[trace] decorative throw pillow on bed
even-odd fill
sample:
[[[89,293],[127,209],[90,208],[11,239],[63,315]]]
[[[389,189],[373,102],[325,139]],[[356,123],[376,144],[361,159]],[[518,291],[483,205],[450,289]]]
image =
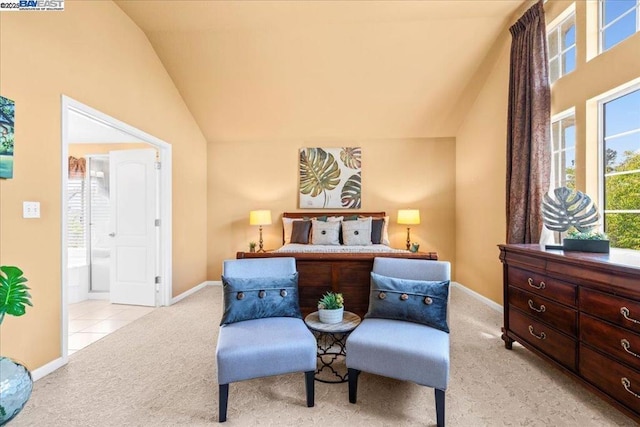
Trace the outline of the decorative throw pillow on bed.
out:
[[[311,220],[304,220],[302,221],[294,221],[292,224],[292,228],[291,239],[290,243],[309,244],[309,239],[311,227]]]
[[[293,223],[298,221],[302,221],[304,219],[302,218],[290,218],[284,217],[282,218],[283,224],[283,236],[284,244],[292,243],[291,242],[291,238]]]
[[[298,295],[298,272],[286,277],[266,277],[248,278],[228,277],[222,276],[224,299],[224,311],[220,325],[227,324],[248,320],[272,317],[291,317],[302,318],[299,306]]]
[[[329,221],[325,222],[316,220],[312,220],[312,244],[317,245],[339,245],[339,235],[341,222],[335,221]]]
[[[372,218],[371,231],[371,240],[372,244],[382,244],[382,237],[385,223],[384,218]]]
[[[380,275],[372,272],[369,301],[369,308],[365,318],[381,318],[407,321],[424,324],[443,331],[449,333],[449,329],[447,321],[447,311],[449,288],[450,281],[425,281],[394,278]]]
[[[367,218],[347,221],[342,221],[342,238],[345,245],[353,246],[372,245],[371,236],[371,231],[372,217]]]

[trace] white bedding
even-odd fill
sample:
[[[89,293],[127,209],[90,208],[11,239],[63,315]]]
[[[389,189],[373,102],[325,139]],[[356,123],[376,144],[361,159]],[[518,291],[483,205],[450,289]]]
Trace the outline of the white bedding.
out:
[[[291,244],[285,244],[285,245],[273,252],[279,253],[360,253],[410,253],[410,251],[392,248],[386,245],[380,244],[376,244],[363,246],[331,245]]]

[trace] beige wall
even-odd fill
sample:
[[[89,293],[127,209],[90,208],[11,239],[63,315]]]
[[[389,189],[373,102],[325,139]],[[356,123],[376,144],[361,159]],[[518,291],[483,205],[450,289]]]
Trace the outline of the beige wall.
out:
[[[60,357],[61,311],[61,201],[61,94],[68,96],[151,134],[171,144],[173,148],[173,294],[178,294],[206,280],[206,142],[172,82],[141,30],[113,2],[66,2],[64,12],[0,12],[0,94],[16,101],[15,165],[14,179],[0,182],[0,265],[19,265],[28,277],[34,306],[22,317],[7,317],[2,325],[0,347],[2,355],[22,360],[32,370]],[[21,214],[23,200],[41,201],[41,219],[22,219]]]
[[[496,245],[506,240],[505,201],[507,103],[511,38],[506,27],[505,32],[495,43],[484,64],[492,64],[491,68],[483,66],[475,81],[466,90],[479,93],[456,135],[456,247],[457,281],[498,303],[502,303],[502,270]],[[597,195],[596,180],[597,136],[596,115],[588,107],[593,99],[606,92],[640,76],[640,32],[605,53],[587,61],[587,9],[597,2],[576,2],[577,62],[576,70],[552,84],[552,115],[574,106],[576,111],[576,140],[577,159],[576,174],[578,189]],[[549,0],[545,5],[546,20],[548,24],[573,2]],[[520,17],[521,12],[513,17],[512,24]]]
[[[502,302],[502,272],[497,244],[504,242],[506,233],[505,214],[506,135],[507,104],[509,73],[509,40],[505,33],[496,43],[487,59],[493,64],[492,68],[487,69],[486,80],[478,79],[477,83],[482,85],[475,102],[469,111],[457,134],[456,143],[456,245],[457,281],[471,289],[496,302]]]
[[[235,257],[235,252],[248,250],[249,241],[258,241],[258,229],[248,224],[249,211],[256,209],[271,209],[274,224],[263,228],[265,248],[278,248],[281,244],[282,229],[281,212],[298,210],[298,151],[304,147],[340,147],[341,141],[326,141],[310,142],[301,140],[219,143],[208,144],[208,207],[209,213],[208,242],[208,278],[219,281],[222,260]],[[407,227],[396,224],[397,209],[411,207],[421,210],[421,225],[411,227],[411,240],[419,242],[422,251],[437,251],[440,259],[453,261],[455,254],[454,228],[455,178],[455,140],[451,138],[422,138],[414,139],[348,140],[348,146],[361,146],[363,155],[362,178],[362,211],[385,211],[392,217],[389,231],[392,247],[405,248]]]

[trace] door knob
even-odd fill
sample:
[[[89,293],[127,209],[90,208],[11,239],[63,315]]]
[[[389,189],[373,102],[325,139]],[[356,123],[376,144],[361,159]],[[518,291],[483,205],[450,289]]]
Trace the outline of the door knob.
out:
[[[115,237],[116,233],[114,232],[110,232],[112,233],[109,233],[110,238],[111,237]]]

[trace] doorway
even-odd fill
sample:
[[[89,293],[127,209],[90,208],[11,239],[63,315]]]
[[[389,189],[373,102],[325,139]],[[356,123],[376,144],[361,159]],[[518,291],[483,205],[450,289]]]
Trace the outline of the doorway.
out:
[[[153,152],[153,173],[158,175],[152,198],[154,217],[151,229],[154,245],[149,252],[150,261],[145,271],[146,291],[144,304],[154,307],[170,304],[172,295],[171,270],[171,145],[148,134],[70,98],[62,96],[62,189],[69,187],[69,156],[71,147],[82,146],[87,153],[99,146],[104,151],[118,151],[126,145],[128,149],[143,148]],[[70,320],[92,313],[89,317],[108,317],[112,321],[103,323],[107,330],[119,327],[148,312],[151,308],[112,304],[103,308],[96,305],[109,303],[105,298],[105,275],[96,278],[96,284],[89,285],[91,274],[89,269],[86,289],[88,294],[93,285],[93,298],[82,304],[74,304],[71,309],[68,304],[73,301],[69,286],[72,274],[68,268],[70,259],[70,243],[74,239],[67,234],[69,226],[69,196],[63,190],[62,205],[62,326],[61,349],[63,365],[68,362],[69,346]],[[112,173],[106,173],[103,163],[106,152],[94,156],[87,156],[90,162],[95,157],[96,168],[88,168],[90,189],[91,173],[94,173],[95,190],[103,192],[114,184],[107,184],[106,177],[114,178]],[[104,246],[93,252],[91,245],[85,246],[87,261],[106,253]],[[101,258],[103,270],[108,269],[109,283],[113,283],[114,273],[111,260]],[[138,284],[130,281],[119,284],[131,287],[132,293],[141,293]],[[91,217],[87,217],[87,227],[92,222]],[[100,174],[102,179],[102,186],[98,185]],[[98,240],[105,236],[93,236]],[[119,257],[126,262],[128,257]],[[88,269],[94,263],[88,262]],[[109,234],[117,235],[112,230]],[[78,327],[76,321],[73,329]],[[100,226],[106,228],[104,222]],[[109,242],[108,247],[114,246]]]

